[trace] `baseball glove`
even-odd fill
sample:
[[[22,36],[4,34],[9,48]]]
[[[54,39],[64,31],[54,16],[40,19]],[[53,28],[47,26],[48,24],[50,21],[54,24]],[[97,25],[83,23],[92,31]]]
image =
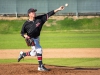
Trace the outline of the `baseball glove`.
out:
[[[35,46],[34,40],[30,39],[31,38],[27,38],[25,39],[27,46]]]

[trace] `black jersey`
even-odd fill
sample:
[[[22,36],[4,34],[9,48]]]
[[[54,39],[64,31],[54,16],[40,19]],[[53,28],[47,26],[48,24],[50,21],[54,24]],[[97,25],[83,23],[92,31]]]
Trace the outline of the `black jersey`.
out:
[[[49,12],[46,14],[35,17],[35,20],[34,21],[30,21],[28,20],[24,23],[21,31],[21,35],[24,37],[23,35],[26,34],[30,37],[33,38],[37,38],[40,34],[43,24],[46,22],[49,17],[55,14],[53,9],[51,12]]]

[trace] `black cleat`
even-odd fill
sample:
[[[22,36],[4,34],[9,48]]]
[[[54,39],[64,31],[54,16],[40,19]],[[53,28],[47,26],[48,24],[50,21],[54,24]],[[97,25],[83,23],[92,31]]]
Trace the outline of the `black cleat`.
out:
[[[18,61],[19,63],[21,59],[24,59],[24,54],[22,53],[25,53],[21,51],[18,59]]]
[[[49,71],[49,69],[45,68],[44,65],[41,65],[41,67],[38,67],[38,71]]]

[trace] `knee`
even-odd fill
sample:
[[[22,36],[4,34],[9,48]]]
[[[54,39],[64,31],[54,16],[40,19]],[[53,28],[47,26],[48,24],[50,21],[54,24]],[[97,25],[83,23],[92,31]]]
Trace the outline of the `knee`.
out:
[[[36,51],[34,50],[33,49],[30,53],[31,56],[36,56]]]
[[[36,51],[37,53],[42,54],[42,48],[37,48]]]
[[[31,56],[36,56],[36,53],[35,46],[30,47],[32,48],[31,52],[30,53]]]

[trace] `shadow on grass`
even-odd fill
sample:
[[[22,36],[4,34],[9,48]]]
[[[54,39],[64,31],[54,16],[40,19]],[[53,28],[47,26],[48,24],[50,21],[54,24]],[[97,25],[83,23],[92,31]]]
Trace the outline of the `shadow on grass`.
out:
[[[47,66],[56,67],[57,68],[61,68],[69,70],[99,70],[100,68],[94,67],[82,67],[84,66],[80,67],[75,67],[63,66],[52,65],[48,65],[44,64]]]

